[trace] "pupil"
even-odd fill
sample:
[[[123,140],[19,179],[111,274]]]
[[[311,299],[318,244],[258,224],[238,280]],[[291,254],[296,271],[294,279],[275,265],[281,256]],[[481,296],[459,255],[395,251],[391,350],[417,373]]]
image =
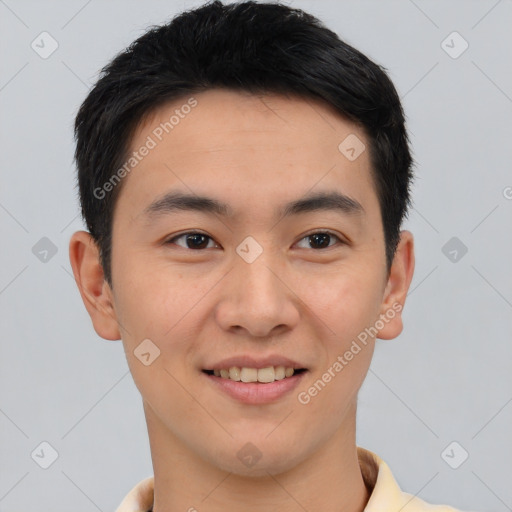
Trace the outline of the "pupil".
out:
[[[193,247],[188,247],[191,248],[201,248],[202,243],[204,244],[205,239],[208,238],[204,235],[200,234],[192,234],[194,235],[189,235],[187,238],[187,245],[192,239],[193,241],[192,243]],[[195,243],[199,240],[199,243]],[[202,241],[200,240],[202,237]]]
[[[328,234],[317,234],[319,233],[311,235],[311,237],[315,242],[314,241],[315,245],[319,241],[317,240],[322,239],[328,242],[323,244],[321,243],[319,244],[323,247],[327,247],[329,245],[329,241],[330,235]]]

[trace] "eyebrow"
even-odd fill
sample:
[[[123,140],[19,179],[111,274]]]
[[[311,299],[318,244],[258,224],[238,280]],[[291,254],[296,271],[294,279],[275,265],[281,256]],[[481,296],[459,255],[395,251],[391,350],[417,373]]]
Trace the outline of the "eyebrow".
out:
[[[366,213],[361,203],[347,195],[334,191],[310,193],[303,198],[287,203],[276,210],[275,217],[286,217],[305,213],[321,211],[334,211],[341,214],[361,218]],[[143,214],[147,217],[154,217],[179,211],[192,211],[216,214],[228,218],[233,218],[236,214],[229,205],[213,198],[178,192],[170,192],[157,199],[144,209]]]

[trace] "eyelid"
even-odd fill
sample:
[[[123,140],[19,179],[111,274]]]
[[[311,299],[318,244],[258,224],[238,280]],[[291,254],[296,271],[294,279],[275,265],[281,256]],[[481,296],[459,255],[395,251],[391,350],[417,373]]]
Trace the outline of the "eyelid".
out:
[[[315,230],[309,231],[300,238],[300,239],[317,234],[328,234],[336,237],[342,241],[344,240],[340,234],[327,228],[316,228]]]
[[[339,243],[338,245],[348,245],[349,243],[346,238],[336,232],[326,228],[323,229],[319,228],[302,235],[297,242],[300,242],[306,238],[310,237],[316,234],[326,234],[337,239]],[[316,250],[312,249],[316,252],[320,252],[326,249],[318,249]],[[328,247],[329,248],[335,247],[336,244]]]
[[[167,237],[163,241],[163,245],[173,244],[183,249],[192,251],[196,252],[200,252],[202,250],[195,250],[184,247],[177,245],[174,241],[178,239],[187,235],[196,234],[202,235],[208,238],[212,241],[218,246],[220,245],[214,238],[206,233],[199,230],[195,230],[193,229]]]

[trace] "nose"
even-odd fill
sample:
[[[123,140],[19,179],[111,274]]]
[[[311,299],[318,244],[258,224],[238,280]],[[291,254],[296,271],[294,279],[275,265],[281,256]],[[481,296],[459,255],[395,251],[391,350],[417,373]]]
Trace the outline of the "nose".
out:
[[[266,250],[259,257],[250,264],[237,255],[233,259],[235,268],[225,277],[222,296],[216,307],[216,318],[218,323],[225,331],[240,332],[244,331],[248,335],[256,337],[268,337],[290,329],[296,326],[300,318],[300,313],[297,306],[300,302],[285,274],[285,263],[279,262]]]

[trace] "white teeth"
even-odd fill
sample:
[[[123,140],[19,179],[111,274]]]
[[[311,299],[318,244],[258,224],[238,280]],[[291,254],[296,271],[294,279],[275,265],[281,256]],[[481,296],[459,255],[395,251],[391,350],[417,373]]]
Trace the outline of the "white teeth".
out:
[[[257,382],[258,380],[258,369],[242,367],[240,371],[240,378],[242,382]]]
[[[290,367],[286,368],[283,366],[272,367],[274,366],[259,369],[244,367],[241,368],[234,366],[228,369],[214,369],[213,371],[215,376],[230,379],[236,381],[270,383],[276,380],[281,380],[287,377],[291,377],[294,373],[294,369]]]
[[[241,372],[239,368],[237,367],[231,367],[229,370],[229,378],[232,380],[236,381],[240,381],[241,379]]]
[[[275,368],[275,379],[278,380],[284,379],[286,375],[286,371],[284,366],[279,366]]]

